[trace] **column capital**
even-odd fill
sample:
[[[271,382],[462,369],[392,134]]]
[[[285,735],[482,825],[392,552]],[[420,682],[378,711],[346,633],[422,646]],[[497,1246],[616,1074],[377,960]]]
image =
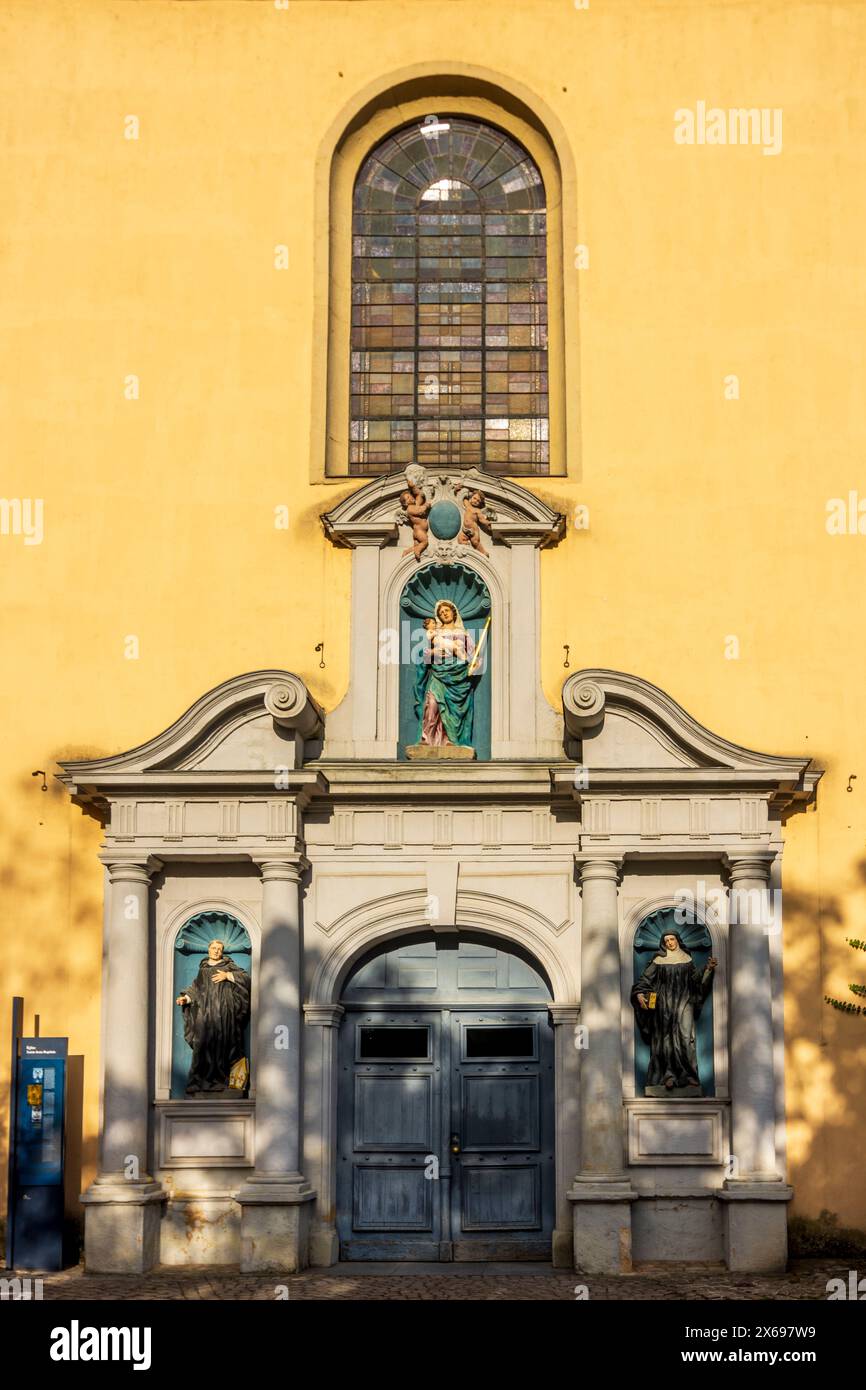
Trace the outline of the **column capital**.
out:
[[[754,852],[741,854],[729,851],[723,855],[723,863],[728,872],[732,884],[747,880],[753,883],[765,885],[769,882],[770,870],[775,857],[774,853],[762,853]]]
[[[305,1020],[305,1024],[309,1026],[338,1027],[345,1013],[345,1009],[342,1005],[314,1004],[304,1004],[303,1009]]]
[[[297,853],[280,857],[273,854],[254,858],[253,862],[259,867],[263,883],[278,881],[298,883],[306,870],[310,867],[309,862],[302,854]]]
[[[549,1003],[548,1009],[553,1027],[565,1025],[575,1025],[579,1022],[581,1007],[579,1003]]]
[[[163,867],[163,861],[156,857],[145,853],[124,856],[123,851],[101,850],[98,855],[99,860],[108,868],[110,884],[125,882],[149,884],[153,875]]]
[[[593,853],[577,852],[574,857],[578,876],[581,886],[590,881],[607,881],[618,884],[622,873],[624,857],[616,852]]]

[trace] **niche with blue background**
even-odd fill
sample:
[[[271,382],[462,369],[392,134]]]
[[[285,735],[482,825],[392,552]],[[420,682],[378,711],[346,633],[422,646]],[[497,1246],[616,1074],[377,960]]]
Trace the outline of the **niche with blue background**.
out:
[[[477,646],[491,609],[490,591],[479,575],[469,567],[461,564],[429,564],[415,573],[404,588],[400,602],[400,628],[399,757],[406,760],[406,745],[420,743],[420,722],[414,711],[414,685],[417,655],[423,646],[423,620],[433,617],[436,603],[444,599],[454,604],[466,629]],[[488,628],[482,659],[479,663],[480,678],[475,687],[472,743],[478,760],[489,760],[491,743],[491,633]]]
[[[666,933],[675,932],[699,969],[703,970],[712,952],[712,942],[707,926],[692,916],[672,907],[654,912],[642,920],[635,934],[633,958],[634,980],[638,979],[654,956],[659,954],[661,940]],[[700,1016],[696,1022],[696,1041],[698,1068],[703,1097],[714,1096],[713,995],[712,990],[703,1004]],[[635,1072],[636,1096],[644,1096],[650,1053],[648,1045],[642,1040],[635,1020],[633,1025],[635,1042]]]
[[[204,911],[190,918],[179,930],[175,940],[172,1005],[173,1011],[171,1088],[170,1095],[172,1099],[184,1099],[192,1052],[184,1038],[183,1009],[174,1002],[197,975],[201,959],[206,958],[209,944],[214,939],[224,941],[224,955],[232,957],[252,978],[252,949],[248,933],[235,918],[226,913],[217,911]],[[245,1056],[250,1058],[250,1026],[248,1023],[244,1038]]]

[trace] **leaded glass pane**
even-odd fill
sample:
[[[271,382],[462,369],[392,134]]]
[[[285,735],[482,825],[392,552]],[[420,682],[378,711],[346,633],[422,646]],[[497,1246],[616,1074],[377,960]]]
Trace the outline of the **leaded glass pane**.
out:
[[[527,152],[503,132],[467,117],[428,117],[393,133],[370,154],[356,179],[353,220],[352,279],[350,474],[387,473],[416,460],[425,465],[477,466],[507,473],[548,473],[549,464],[545,192],[540,173]]]

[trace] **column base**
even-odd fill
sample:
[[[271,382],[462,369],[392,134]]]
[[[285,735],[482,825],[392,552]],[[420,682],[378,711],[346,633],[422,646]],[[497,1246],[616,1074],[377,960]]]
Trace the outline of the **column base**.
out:
[[[725,1203],[725,1257],[727,1268],[734,1272],[761,1273],[783,1272],[787,1264],[787,1204],[793,1196],[793,1189],[776,1177],[765,1180],[751,1179],[728,1179],[717,1195],[719,1200]]]
[[[309,1261],[310,1265],[316,1267],[330,1267],[339,1262],[339,1241],[335,1227],[314,1224],[310,1232]]]
[[[552,1237],[552,1263],[554,1268],[571,1270],[574,1266],[574,1231],[573,1223],[571,1228],[558,1228],[554,1230]]]
[[[84,1252],[86,1272],[94,1273],[143,1274],[159,1263],[160,1221],[167,1195],[159,1183],[149,1180],[135,1183],[107,1175],[97,1179],[80,1198],[85,1210]]]
[[[241,1248],[240,1269],[242,1273],[297,1273],[308,1266],[312,1207],[316,1194],[300,1173],[277,1175],[253,1175],[234,1197],[241,1208]]]
[[[573,1244],[575,1269],[590,1274],[619,1274],[632,1272],[631,1203],[637,1200],[638,1194],[632,1189],[628,1178],[607,1181],[578,1177],[567,1195],[573,1206]]]

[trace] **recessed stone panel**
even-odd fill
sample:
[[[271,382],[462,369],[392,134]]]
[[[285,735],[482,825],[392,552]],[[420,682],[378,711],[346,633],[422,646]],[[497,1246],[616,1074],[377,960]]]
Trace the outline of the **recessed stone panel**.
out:
[[[251,1167],[254,1161],[254,1116],[251,1102],[227,1100],[221,1103],[189,1101],[169,1102],[159,1106],[158,1163],[159,1168]]]
[[[725,1143],[727,1108],[723,1103],[658,1099],[633,1101],[627,1105],[629,1161],[630,1165],[662,1165],[703,1164],[720,1165],[726,1161],[727,1151]]]

